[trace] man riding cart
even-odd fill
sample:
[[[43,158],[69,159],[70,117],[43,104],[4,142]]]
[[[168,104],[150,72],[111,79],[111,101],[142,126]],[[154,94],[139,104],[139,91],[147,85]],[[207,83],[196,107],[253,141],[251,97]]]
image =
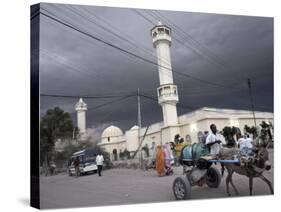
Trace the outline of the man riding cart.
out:
[[[229,163],[239,163],[240,161],[235,157],[230,160],[220,160],[219,153],[223,145],[222,139],[221,135],[217,132],[216,125],[212,124],[210,127],[211,131],[206,138],[205,144],[201,143],[195,143],[189,146],[185,146],[181,151],[180,160],[181,165],[183,165],[183,170],[184,176],[177,177],[174,181],[173,186],[173,190],[175,197],[179,200],[188,199],[191,194],[191,187],[196,185],[198,186],[202,186],[205,184],[212,188],[216,188],[220,185],[221,179],[221,174],[218,169],[212,166],[213,163],[222,163],[222,172],[224,169],[224,164]]]

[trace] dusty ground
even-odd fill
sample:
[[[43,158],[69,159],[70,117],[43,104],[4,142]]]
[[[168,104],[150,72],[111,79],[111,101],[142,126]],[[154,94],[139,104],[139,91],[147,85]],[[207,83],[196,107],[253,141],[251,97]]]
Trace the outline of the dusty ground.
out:
[[[146,171],[125,169],[117,169],[105,170],[102,177],[99,177],[95,174],[85,176],[77,178],[71,177],[62,174],[48,177],[41,177],[40,187],[41,191],[41,208],[61,208],[76,207],[91,206],[112,205],[159,202],[166,201],[175,201],[172,189],[173,180],[178,176],[182,175],[182,167],[176,167],[174,170],[174,175],[165,177],[157,177],[156,172],[153,170]],[[222,198],[227,197],[225,185],[225,177],[224,175],[221,185],[215,189],[208,188],[207,186],[192,188],[191,199],[216,198]],[[234,174],[233,179],[234,183],[237,187],[241,196],[249,195],[248,182],[248,178]],[[267,185],[259,179],[255,179],[254,182],[253,195],[263,195],[270,194],[270,191]],[[264,174],[273,184],[273,172],[274,168]],[[273,153],[270,149],[270,160],[273,165]]]

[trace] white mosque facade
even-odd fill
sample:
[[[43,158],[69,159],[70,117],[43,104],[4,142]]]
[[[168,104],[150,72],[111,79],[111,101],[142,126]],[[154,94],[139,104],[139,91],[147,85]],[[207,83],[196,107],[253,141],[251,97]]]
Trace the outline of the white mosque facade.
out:
[[[173,138],[170,138],[170,135],[167,135],[167,126],[164,126],[163,122],[156,123],[144,128],[139,129],[138,126],[134,126],[123,133],[121,129],[116,126],[110,126],[103,131],[99,145],[101,146],[109,153],[113,156],[115,150],[119,154],[120,152],[124,152],[125,149],[132,153],[138,149],[139,145],[148,147],[150,151],[153,151],[156,145],[160,145],[174,141],[174,137],[177,133],[183,138],[186,143],[194,143],[199,142],[203,135],[204,131],[209,131],[212,123],[216,124],[218,130],[222,130],[226,126],[234,126],[239,128],[243,131],[245,125],[254,126],[254,121],[252,111],[208,108],[202,108],[192,112],[182,115],[178,117],[178,125],[176,130],[176,134],[173,134]],[[258,125],[262,123],[262,121],[273,122],[273,113],[255,111],[256,123]]]
[[[215,123],[218,129],[221,130],[226,126],[235,126],[243,130],[245,125],[251,126],[255,125],[252,111],[209,108],[205,107],[183,115],[178,116],[176,105],[179,101],[177,86],[174,84],[172,70],[170,53],[171,39],[171,29],[160,23],[151,30],[153,45],[156,50],[158,59],[158,69],[160,85],[157,90],[158,102],[162,108],[163,116],[163,122],[156,123],[145,127],[132,126],[131,128],[124,132],[117,126],[109,126],[102,133],[99,144],[105,151],[118,158],[119,153],[126,150],[133,154],[139,148],[146,146],[149,150],[153,150],[156,145],[163,144],[174,141],[174,136],[178,134],[183,138],[185,142],[190,143],[198,142],[203,135],[204,131],[208,131],[211,124]],[[86,117],[87,105],[81,98],[75,108],[77,112],[77,125],[81,134],[81,138],[86,138]],[[273,122],[273,113],[255,111],[256,123],[258,125],[263,121],[268,121]]]

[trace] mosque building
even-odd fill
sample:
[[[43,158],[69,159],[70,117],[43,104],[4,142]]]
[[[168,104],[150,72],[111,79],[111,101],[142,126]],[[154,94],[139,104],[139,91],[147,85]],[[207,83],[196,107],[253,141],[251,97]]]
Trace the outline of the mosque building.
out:
[[[149,126],[144,127],[134,126],[124,132],[117,126],[109,126],[102,133],[99,145],[104,148],[106,152],[110,153],[113,159],[117,159],[120,152],[128,151],[132,154],[139,148],[145,146],[150,150],[154,150],[155,146],[159,144],[163,144],[174,141],[174,136],[178,134],[183,138],[185,142],[190,143],[198,142],[202,137],[205,130],[209,131],[209,126],[214,122],[219,130],[226,126],[235,126],[243,129],[245,125],[251,126],[255,125],[252,111],[209,108],[205,107],[183,115],[177,116],[177,104],[179,101],[177,85],[173,81],[173,75],[171,63],[170,49],[171,45],[171,29],[159,22],[155,27],[151,29],[151,33],[153,45],[157,53],[159,78],[160,84],[157,89],[158,103],[162,108],[163,118],[163,122],[155,123]],[[87,105],[81,98],[75,107],[77,114],[77,124],[80,133],[81,139],[87,138],[86,127],[86,117]],[[258,125],[263,121],[268,121],[273,122],[273,113],[255,111],[256,124]]]

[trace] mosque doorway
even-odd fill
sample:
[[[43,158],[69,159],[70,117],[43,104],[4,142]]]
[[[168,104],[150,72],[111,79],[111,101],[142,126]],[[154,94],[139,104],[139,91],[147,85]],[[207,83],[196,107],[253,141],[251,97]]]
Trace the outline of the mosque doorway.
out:
[[[116,161],[117,161],[117,150],[115,149],[113,149],[113,160]]]

